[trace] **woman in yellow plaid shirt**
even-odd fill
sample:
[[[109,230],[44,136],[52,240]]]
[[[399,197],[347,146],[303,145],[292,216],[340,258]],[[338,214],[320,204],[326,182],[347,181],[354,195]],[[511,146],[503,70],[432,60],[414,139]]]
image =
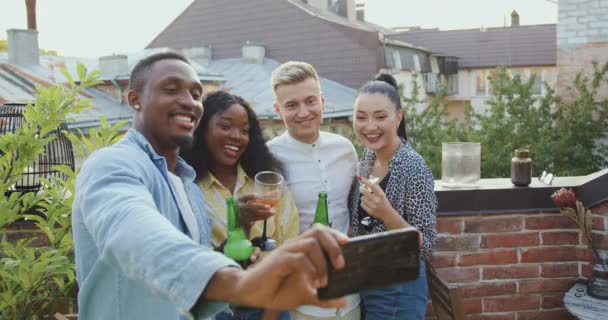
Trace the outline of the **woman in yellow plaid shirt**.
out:
[[[267,235],[276,240],[279,245],[286,240],[298,235],[299,217],[294,201],[287,188],[284,188],[282,197],[274,209],[267,205],[253,202],[255,174],[262,171],[274,171],[284,173],[282,164],[272,156],[265,144],[260,125],[254,112],[246,101],[240,97],[223,91],[218,91],[207,94],[203,100],[204,114],[194,134],[194,142],[192,148],[182,152],[181,156],[194,168],[197,174],[196,181],[203,191],[207,206],[207,213],[213,220],[211,244],[216,248],[222,245],[226,238],[226,199],[231,196],[239,198],[239,219],[247,231],[250,239],[261,236],[264,218],[269,217],[267,223]],[[261,310],[255,310],[256,315],[236,313],[232,315],[225,313],[219,315],[216,319],[250,319],[254,317],[260,319],[288,319],[288,313],[265,312],[263,316]]]

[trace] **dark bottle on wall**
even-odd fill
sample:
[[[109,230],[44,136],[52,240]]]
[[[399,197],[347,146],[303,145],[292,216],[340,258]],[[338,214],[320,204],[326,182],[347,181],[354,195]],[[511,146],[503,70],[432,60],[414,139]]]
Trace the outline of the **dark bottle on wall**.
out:
[[[532,161],[529,157],[529,149],[516,149],[513,157],[511,161],[511,179],[512,183],[516,186],[527,186],[531,183],[532,173]]]

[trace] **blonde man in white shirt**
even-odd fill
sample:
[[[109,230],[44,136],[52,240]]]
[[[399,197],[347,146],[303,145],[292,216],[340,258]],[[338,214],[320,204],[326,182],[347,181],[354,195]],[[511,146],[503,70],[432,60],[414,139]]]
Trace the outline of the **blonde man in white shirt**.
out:
[[[299,232],[301,233],[310,228],[315,212],[318,192],[327,191],[329,218],[332,227],[344,233],[348,233],[349,223],[349,215],[347,205],[348,194],[356,172],[357,155],[352,143],[340,135],[320,131],[323,115],[324,103],[317,73],[310,64],[302,62],[287,62],[273,71],[271,82],[275,99],[274,108],[285,124],[286,132],[267,143],[270,150],[284,165],[287,175],[287,185],[292,194],[299,212],[300,220]],[[338,309],[324,309],[312,306],[302,306],[291,312],[291,320],[312,319],[360,320],[359,294],[348,296],[346,307]]]

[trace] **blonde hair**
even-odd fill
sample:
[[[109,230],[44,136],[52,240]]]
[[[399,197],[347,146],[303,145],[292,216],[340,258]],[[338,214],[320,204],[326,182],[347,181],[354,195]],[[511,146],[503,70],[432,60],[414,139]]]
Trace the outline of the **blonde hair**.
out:
[[[317,73],[315,69],[309,63],[303,62],[293,61],[289,61],[276,68],[272,73],[271,80],[271,85],[274,93],[278,86],[288,84],[293,84],[301,82],[309,78],[312,78],[319,82],[319,78]]]

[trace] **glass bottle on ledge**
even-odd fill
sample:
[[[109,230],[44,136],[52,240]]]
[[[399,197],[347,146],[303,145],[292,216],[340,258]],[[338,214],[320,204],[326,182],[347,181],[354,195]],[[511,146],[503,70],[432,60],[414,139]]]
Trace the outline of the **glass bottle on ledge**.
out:
[[[249,264],[249,260],[254,249],[252,244],[247,237],[244,229],[240,224],[238,218],[238,206],[235,197],[231,197],[226,200],[227,210],[227,225],[226,242],[223,249],[224,255],[236,261],[245,269]]]
[[[529,157],[529,149],[516,149],[513,157],[511,161],[511,179],[512,183],[516,186],[527,186],[531,183],[532,171],[532,161]]]
[[[331,222],[330,224],[328,214],[327,197],[327,193],[322,191],[323,192],[319,192],[318,197],[317,205],[315,215],[312,223],[311,226],[315,224],[321,224],[326,226],[331,227]]]

